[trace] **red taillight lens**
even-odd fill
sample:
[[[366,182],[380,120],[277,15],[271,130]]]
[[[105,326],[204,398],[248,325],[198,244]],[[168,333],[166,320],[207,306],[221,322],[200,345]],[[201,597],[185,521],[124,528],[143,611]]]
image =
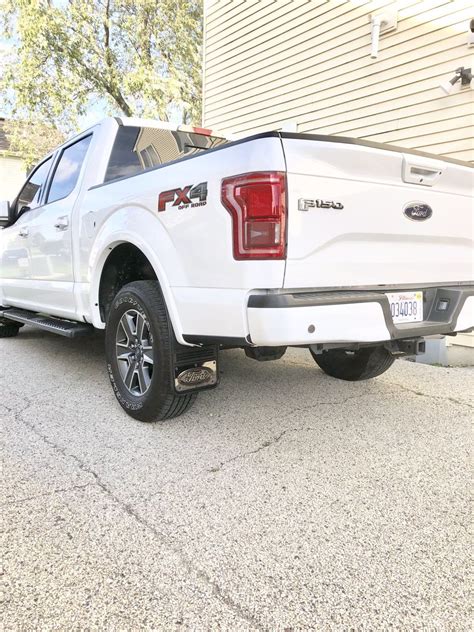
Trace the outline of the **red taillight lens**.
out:
[[[235,259],[284,259],[286,254],[286,177],[284,172],[255,172],[227,178],[222,181],[221,197],[223,204],[232,216],[233,226],[233,251]]]

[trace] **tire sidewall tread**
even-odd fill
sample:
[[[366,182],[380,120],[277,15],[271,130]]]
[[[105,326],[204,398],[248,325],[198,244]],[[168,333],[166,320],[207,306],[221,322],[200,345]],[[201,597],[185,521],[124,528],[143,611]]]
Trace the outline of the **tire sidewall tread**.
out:
[[[338,379],[346,381],[360,381],[374,378],[386,372],[392,365],[395,360],[394,356],[383,346],[379,345],[374,347],[365,347],[355,352],[353,356],[346,355],[346,350],[342,349],[333,349],[325,351],[321,354],[317,354],[310,348],[311,355],[320,368],[327,374]]]
[[[21,326],[11,322],[7,324],[0,323],[0,338],[9,338],[14,337],[18,335]]]
[[[134,418],[147,422],[167,419],[180,415],[190,408],[197,396],[197,393],[181,395],[176,393],[172,382],[174,334],[158,281],[136,281],[124,286],[115,297],[109,312],[106,327],[106,346],[107,368],[112,387],[116,397],[123,409]],[[152,380],[149,389],[141,396],[135,396],[125,387],[118,368],[116,357],[116,330],[121,317],[129,309],[134,309],[144,316],[149,324],[154,350],[154,360]]]

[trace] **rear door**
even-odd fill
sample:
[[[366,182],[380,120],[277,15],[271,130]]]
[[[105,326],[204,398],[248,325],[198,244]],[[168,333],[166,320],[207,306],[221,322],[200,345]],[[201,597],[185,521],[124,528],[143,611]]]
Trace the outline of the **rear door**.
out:
[[[284,284],[286,288],[350,287],[388,285],[419,285],[473,281],[473,168],[439,159],[345,142],[283,137],[288,173],[289,206],[288,229],[288,255]]]
[[[30,266],[30,286],[36,310],[67,317],[75,314],[73,263],[72,252],[72,212],[77,199],[80,182],[80,175],[92,136],[88,134],[63,148],[57,158],[45,197],[45,203],[40,207],[30,212],[28,246]]]

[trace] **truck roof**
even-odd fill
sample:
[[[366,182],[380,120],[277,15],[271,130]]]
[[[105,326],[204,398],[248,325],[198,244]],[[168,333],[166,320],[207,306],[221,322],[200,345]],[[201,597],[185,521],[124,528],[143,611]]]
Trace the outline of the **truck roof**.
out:
[[[117,123],[122,126],[149,127],[160,129],[165,129],[173,131],[182,131],[227,139],[228,136],[216,130],[196,126],[186,125],[178,125],[156,119],[148,119],[136,117],[114,117]]]

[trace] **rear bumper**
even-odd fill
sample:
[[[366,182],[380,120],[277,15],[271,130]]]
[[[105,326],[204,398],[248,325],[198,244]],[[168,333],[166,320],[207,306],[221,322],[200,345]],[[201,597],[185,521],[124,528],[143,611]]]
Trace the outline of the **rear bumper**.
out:
[[[460,331],[468,331],[474,328],[474,286],[418,287],[424,292],[423,322],[394,325],[390,311],[388,298],[381,290],[320,292],[314,291],[273,291],[251,294],[248,303],[248,321],[251,344],[262,346],[299,345],[312,345],[320,343],[368,343],[420,337],[438,334],[450,334]],[[448,309],[440,312],[438,305],[441,300],[448,300]],[[390,292],[398,289],[403,292],[406,288],[390,288]]]

